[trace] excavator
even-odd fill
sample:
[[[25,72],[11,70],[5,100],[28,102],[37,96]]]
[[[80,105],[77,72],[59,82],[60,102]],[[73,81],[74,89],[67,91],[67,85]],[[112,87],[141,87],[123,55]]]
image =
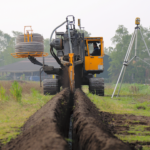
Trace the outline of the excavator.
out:
[[[82,30],[77,30],[75,27],[75,17],[71,15],[67,16],[65,21],[54,29],[50,37],[50,52],[56,61],[60,66],[59,68],[54,68],[53,66],[49,66],[44,64],[42,64],[36,60],[33,56],[29,55],[28,56],[29,59],[32,63],[37,64],[42,66],[40,70],[40,76],[43,70],[46,74],[51,74],[56,76],[56,78],[48,79],[44,79],[43,82],[43,90],[44,94],[55,94],[59,92],[60,91],[60,87],[64,88],[69,87],[72,92],[74,92],[76,88],[81,88],[83,84],[84,85],[88,85],[89,87],[89,92],[100,96],[104,96],[104,80],[105,79],[101,78],[94,77],[94,74],[99,74],[103,72],[104,70],[103,57],[104,59],[104,44],[103,37],[84,37],[84,33],[80,32]],[[99,54],[95,55],[90,54],[94,49],[93,45],[97,45],[97,46],[99,50]],[[57,32],[57,29],[64,25],[65,23],[66,25],[66,31],[64,32]],[[78,19],[78,25],[81,29],[80,19]],[[54,32],[55,34],[55,38],[53,38]]]
[[[56,73],[57,77],[56,79],[45,79],[45,81],[43,81],[43,85],[44,93],[54,94],[60,91],[60,85],[63,88],[69,87],[72,92],[77,88],[81,88],[82,85],[88,85],[89,87],[89,91],[94,94],[101,95],[99,96],[104,96],[104,79],[102,78],[98,78],[94,77],[93,78],[94,74],[99,74],[103,72],[104,70],[103,58],[104,56],[104,44],[103,37],[84,37],[84,33],[82,33],[78,30],[75,29],[75,18],[74,16],[66,16],[66,21],[54,29],[51,35],[50,40],[50,52],[60,66],[60,68],[55,68],[48,66],[44,66],[42,70],[48,74],[52,74]],[[93,44],[97,44],[99,47],[100,52],[99,55],[94,56],[90,54],[90,53],[93,48]],[[66,23],[66,32],[56,32],[56,30],[60,27]],[[53,35],[55,31],[55,39],[51,40]],[[80,28],[81,24],[80,26],[80,20],[78,20],[78,24]],[[57,51],[57,55],[55,54],[54,49]],[[71,17],[71,21],[68,19]]]

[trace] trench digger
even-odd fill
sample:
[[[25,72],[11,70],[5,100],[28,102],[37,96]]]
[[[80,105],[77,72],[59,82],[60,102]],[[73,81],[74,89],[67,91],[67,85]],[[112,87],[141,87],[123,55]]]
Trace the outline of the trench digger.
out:
[[[28,59],[33,63],[42,66],[40,70],[40,76],[43,70],[46,74],[51,74],[56,76],[56,78],[52,79],[44,79],[43,82],[43,90],[44,94],[55,94],[59,92],[60,91],[60,87],[64,88],[69,87],[72,92],[77,88],[81,88],[82,85],[88,85],[89,87],[89,92],[90,92],[97,95],[104,96],[104,79],[102,78],[98,78],[94,77],[94,74],[99,74],[103,72],[104,70],[103,60],[104,54],[104,44],[103,37],[84,37],[84,33],[81,32],[75,28],[75,17],[71,15],[69,15],[63,23],[55,28],[52,32],[51,36],[50,37],[50,52],[56,61],[60,66],[60,68],[54,68],[53,66],[49,66],[44,63],[43,64],[39,62],[35,59],[36,56],[28,54]],[[99,54],[95,55],[92,55],[91,52],[94,51],[93,45],[97,45],[98,48],[99,46]],[[64,32],[57,32],[57,29],[63,25],[66,24],[66,31]],[[78,21],[78,25],[81,30],[80,18]],[[54,32],[55,34],[55,39],[52,39]]]

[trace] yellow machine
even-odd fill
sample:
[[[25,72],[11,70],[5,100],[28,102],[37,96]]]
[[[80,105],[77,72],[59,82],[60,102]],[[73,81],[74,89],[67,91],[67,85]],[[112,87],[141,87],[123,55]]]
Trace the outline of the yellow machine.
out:
[[[104,54],[104,44],[103,37],[84,37],[84,33],[79,32],[75,28],[75,23],[74,16],[71,16],[73,18],[71,22],[68,18],[71,17],[67,15],[66,21],[59,26],[54,29],[51,35],[50,44],[51,48],[50,51],[52,55],[56,60],[61,67],[61,73],[57,73],[59,86],[66,87],[70,87],[70,88],[72,92],[77,88],[81,88],[82,85],[88,85],[89,87],[89,91],[95,94],[99,95],[104,96],[104,79],[102,78],[98,78],[94,77],[94,74],[99,74],[103,72],[104,68],[103,60]],[[64,24],[65,23],[67,23],[66,28],[66,32],[56,32],[56,29]],[[78,25],[81,31],[81,22],[79,18],[78,20]],[[52,36],[54,32],[55,32],[56,36],[52,41]],[[55,54],[53,50],[54,47],[57,51],[57,57]],[[49,92],[45,87],[45,92],[52,93],[49,89]],[[43,70],[47,73],[51,74],[52,72],[49,71]],[[53,82],[54,83],[52,80],[51,83]],[[68,72],[67,74],[65,73]]]

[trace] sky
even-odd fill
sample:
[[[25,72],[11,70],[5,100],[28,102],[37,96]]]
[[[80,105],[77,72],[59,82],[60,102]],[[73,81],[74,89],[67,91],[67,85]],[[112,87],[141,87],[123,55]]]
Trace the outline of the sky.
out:
[[[135,18],[140,16],[141,20],[141,24],[145,27],[150,28],[150,16],[149,18],[150,10],[150,0],[0,0],[0,30],[11,35],[13,30],[16,31],[24,32],[24,26],[28,25],[32,26],[33,32],[42,34],[45,38],[49,38],[52,31],[57,26],[66,20],[66,16],[70,15],[74,15],[76,22],[76,27],[78,30],[77,20],[81,18],[81,25],[86,30],[91,33],[91,36],[96,37],[103,37],[104,41],[105,47],[113,46],[111,39],[115,34],[115,32],[119,25],[124,25],[128,30],[130,34],[134,31],[135,23]],[[63,32],[66,30],[64,26],[57,30]]]

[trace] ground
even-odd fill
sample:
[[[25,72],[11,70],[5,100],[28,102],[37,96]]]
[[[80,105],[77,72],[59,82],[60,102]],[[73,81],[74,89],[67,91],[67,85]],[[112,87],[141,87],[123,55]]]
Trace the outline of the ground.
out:
[[[114,88],[114,84],[106,84],[105,89],[105,95],[104,97],[93,95],[89,92],[87,86],[83,86],[83,90],[90,99],[96,106],[105,116],[109,116],[109,124],[112,128],[111,132],[120,139],[125,142],[129,142],[131,146],[132,144],[137,146],[142,146],[144,150],[150,149],[150,95],[149,93],[150,89],[150,85],[136,84],[123,84],[120,95],[119,97],[114,96],[113,100],[111,97]],[[11,139],[16,137],[21,132],[21,128],[29,117],[33,114],[49,101],[53,96],[44,96],[42,93],[42,88],[40,88],[39,83],[34,82],[30,82],[20,81],[18,86],[22,87],[22,96],[21,100],[16,99],[16,97],[9,91],[12,87],[13,82],[9,81],[1,81],[0,88],[0,143],[5,144],[11,140]]]
[[[2,81],[0,82],[0,86],[1,90],[3,87],[5,90],[6,91],[2,93],[2,89],[0,92],[0,143],[5,144],[11,140],[11,139],[16,137],[21,131],[21,128],[27,119],[35,112],[39,109],[47,102],[53,97],[51,96],[44,96],[42,93],[42,88],[40,88],[40,84],[35,82],[30,82],[20,81],[19,84],[21,88],[22,86],[22,96],[21,101],[18,102],[10,92],[11,87],[13,82],[9,81]]]
[[[150,86],[148,85],[136,84],[124,84],[122,87],[121,92],[119,97],[114,97],[112,100],[111,95],[113,93],[114,85],[106,84],[105,89],[105,97],[102,97],[90,94],[88,91],[88,87],[83,87],[84,92],[85,92],[90,99],[97,107],[100,111],[108,113],[109,116],[111,116],[111,121],[109,122],[110,124],[113,128],[112,132],[120,139],[131,144],[133,144],[142,145],[144,150],[146,150],[150,149],[150,99],[150,95],[149,90],[150,92]]]

